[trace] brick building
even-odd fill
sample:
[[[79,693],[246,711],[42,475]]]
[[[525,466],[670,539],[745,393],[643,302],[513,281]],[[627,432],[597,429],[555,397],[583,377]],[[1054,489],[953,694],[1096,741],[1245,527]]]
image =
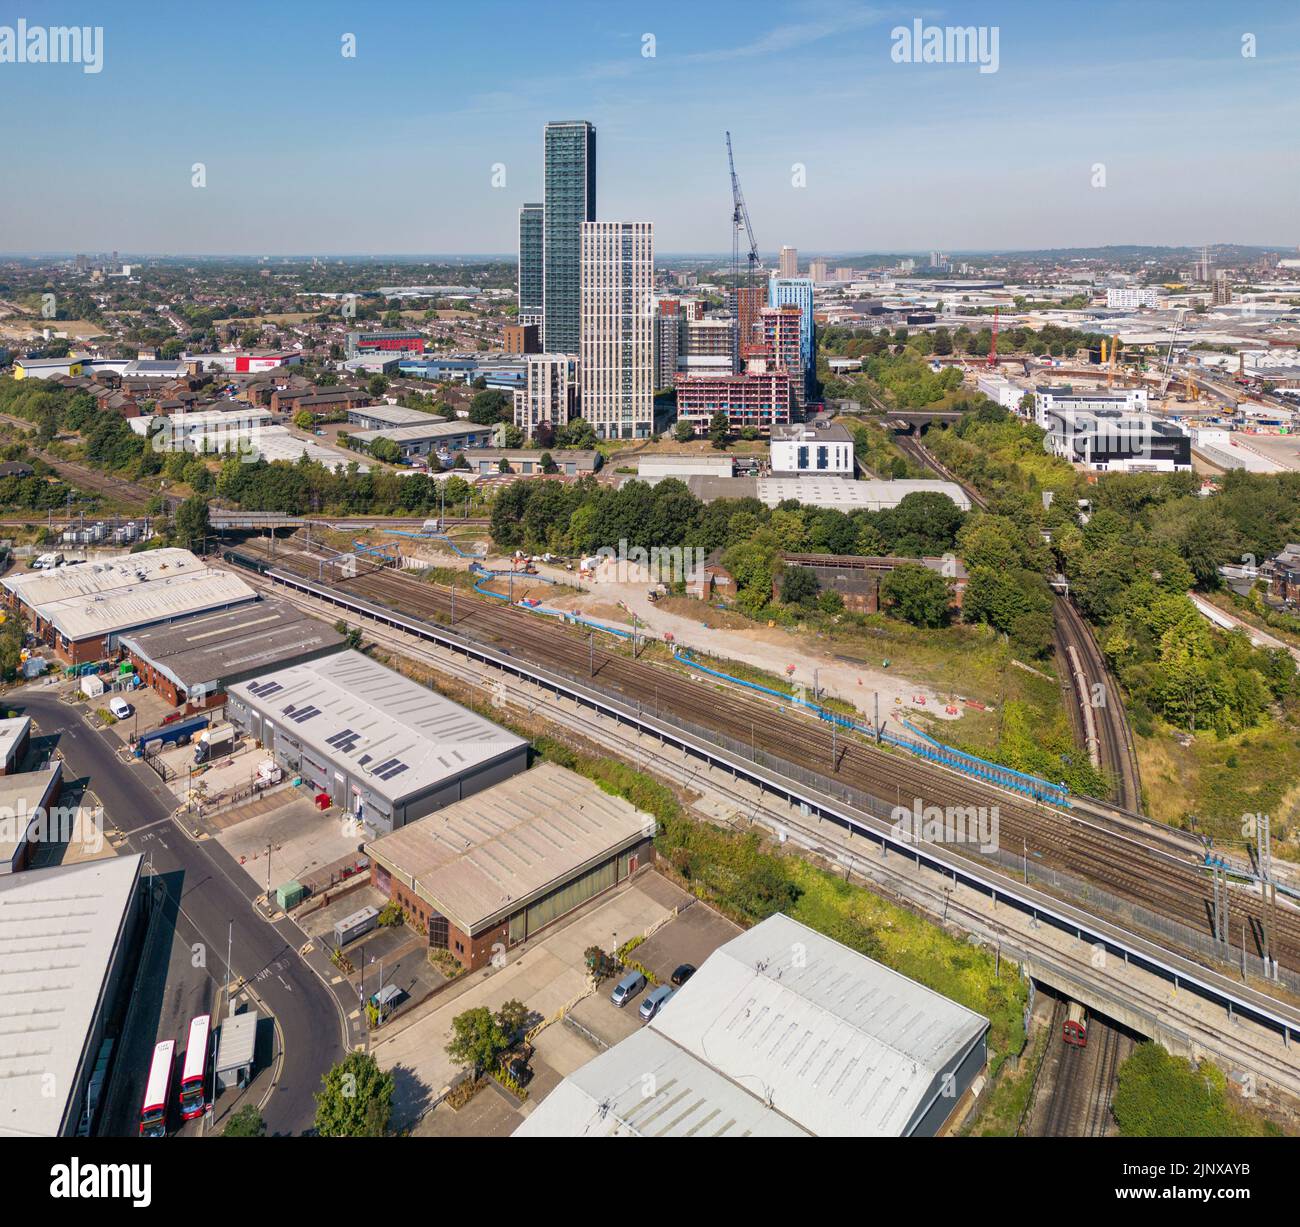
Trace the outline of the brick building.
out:
[[[402,907],[411,923],[427,932],[430,947],[445,949],[468,970],[488,964],[497,947],[509,949],[625,879],[652,860],[656,819],[580,776],[553,763],[544,763],[366,845],[373,885]]]

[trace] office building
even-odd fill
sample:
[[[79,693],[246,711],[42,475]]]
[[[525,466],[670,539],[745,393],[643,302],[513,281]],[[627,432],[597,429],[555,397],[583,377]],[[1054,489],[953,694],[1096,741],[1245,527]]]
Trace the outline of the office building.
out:
[[[544,206],[540,203],[525,203],[519,210],[518,320],[521,325],[542,324],[544,293]]]
[[[647,222],[588,222],[581,225],[581,278],[580,379],[582,413],[601,439],[647,438],[653,431],[654,361],[652,299],[653,293],[653,225]]]
[[[798,259],[797,248],[790,246],[783,246],[780,251],[779,260],[779,276],[783,278],[793,278],[798,276]]]
[[[822,283],[828,281],[828,265],[825,259],[818,258],[811,261],[809,268],[809,278],[815,283]]]
[[[543,314],[542,345],[545,352],[575,354],[580,353],[582,226],[596,220],[596,129],[587,121],[548,122],[544,134],[544,171],[545,197],[542,222],[543,236]]]
[[[574,358],[566,354],[528,354],[526,387],[514,392],[514,424],[522,430],[527,439],[532,440],[540,424],[546,423],[554,430],[566,424],[577,412],[577,384]]]
[[[1046,442],[1054,454],[1094,471],[1147,472],[1191,471],[1191,435],[1178,424],[1144,413],[1131,413],[1116,409],[1082,409],[1068,403],[1049,412],[1045,427],[1047,434]]]
[[[771,435],[770,454],[771,473],[773,477],[796,477],[808,474],[839,477],[852,477],[855,467],[853,437],[846,428],[822,416],[807,423],[796,423],[774,428]]]
[[[768,306],[772,307],[797,306],[800,312],[800,373],[806,390],[811,383],[815,365],[813,303],[813,282],[806,278],[784,278],[772,277],[769,282]]]
[[[1146,411],[1148,404],[1146,388],[1120,389],[1085,389],[1075,392],[1072,385],[1051,386],[1041,385],[1035,389],[1034,421],[1045,430],[1051,430],[1050,418],[1060,418],[1072,412],[1112,412],[1141,413]]]
[[[1231,305],[1233,300],[1231,282],[1227,270],[1221,268],[1215,272],[1213,284],[1213,306],[1224,306]]]
[[[1142,287],[1129,286],[1125,287],[1108,287],[1106,305],[1111,309],[1134,310],[1140,308],[1154,309],[1157,305],[1157,296],[1158,292],[1156,287]]]

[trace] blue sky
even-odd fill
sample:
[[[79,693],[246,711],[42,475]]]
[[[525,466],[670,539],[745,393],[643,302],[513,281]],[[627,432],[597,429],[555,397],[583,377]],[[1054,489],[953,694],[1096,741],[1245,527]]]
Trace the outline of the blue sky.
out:
[[[832,0],[649,2],[531,0],[227,3],[0,3],[0,25],[100,24],[104,30],[104,70],[92,76],[75,65],[0,64],[0,107],[10,135],[0,187],[0,250],[248,253],[514,252],[517,205],[541,195],[541,129],[547,119],[588,118],[597,125],[600,217],[651,221],[661,253],[729,250],[730,193],[723,134],[729,127],[760,247],[829,251],[1022,248],[1130,243],[1299,243],[1300,4],[1146,1],[1086,4],[1063,0],[911,7]],[[928,24],[997,26],[999,71],[983,75],[971,64],[896,64],[891,58],[891,30],[918,17]],[[206,164],[207,187],[191,187],[193,163]],[[1106,187],[1090,187],[1094,163],[1105,163]],[[356,58],[341,55],[341,39],[355,34]],[[806,167],[806,187],[791,186],[794,164]],[[1242,35],[1255,35],[1256,56],[1242,56]],[[655,56],[642,56],[644,34],[655,35]],[[505,166],[505,187],[491,185],[496,163]]]

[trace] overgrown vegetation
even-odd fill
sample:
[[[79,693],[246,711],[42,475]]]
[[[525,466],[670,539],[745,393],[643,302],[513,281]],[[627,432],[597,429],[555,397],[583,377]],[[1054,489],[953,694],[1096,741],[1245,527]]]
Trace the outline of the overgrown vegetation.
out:
[[[1198,1066],[1183,1058],[1172,1056],[1156,1043],[1148,1042],[1139,1046],[1118,1070],[1118,1086],[1112,1106],[1122,1137],[1211,1137],[1280,1136],[1282,1131],[1257,1113],[1249,1111],[1229,1096],[1225,1076],[1212,1064],[1204,1061]]]

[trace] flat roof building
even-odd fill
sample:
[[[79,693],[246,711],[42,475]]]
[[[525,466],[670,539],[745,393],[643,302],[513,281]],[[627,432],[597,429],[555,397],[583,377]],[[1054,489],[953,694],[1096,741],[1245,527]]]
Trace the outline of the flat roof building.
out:
[[[934,1136],[940,1133],[985,1066],[988,1019],[783,914],[776,914],[719,947],[643,1029],[573,1074],[532,1112],[514,1136],[598,1136],[621,1132],[641,1136],[707,1135]],[[664,1069],[670,1076],[644,1079],[650,1067]]]
[[[22,610],[31,620],[34,633],[68,665],[101,660],[116,650],[122,634],[200,613],[229,608],[256,599],[256,592],[236,574],[208,566],[188,550],[169,548],[138,553],[111,560],[12,575],[0,579],[9,607]]]
[[[402,427],[412,425],[429,425],[444,421],[439,416],[424,411],[403,406],[383,403],[349,407],[347,414],[347,424],[369,430],[376,430],[386,427]]]
[[[478,792],[526,768],[529,743],[450,700],[353,650],[299,663],[230,686],[227,717],[266,749],[288,770],[379,831],[386,832]]]
[[[367,844],[373,883],[429,931],[430,945],[447,950],[469,970],[489,963],[497,946],[512,947],[633,873],[652,859],[656,819],[579,775],[553,763],[543,763]]]
[[[206,704],[220,697],[228,686],[294,662],[313,659],[342,650],[346,640],[334,628],[279,600],[263,599],[232,609],[194,617],[121,637],[120,643],[143,680],[175,706],[186,702]]]
[[[0,781],[0,875],[21,871],[30,865],[35,845],[47,841],[56,833],[45,827],[49,807],[58,798],[62,777],[62,761],[55,759],[37,770],[6,775]]]
[[[26,716],[19,716],[0,720],[0,777],[20,770],[30,742],[31,718]]]
[[[95,1110],[106,1094],[108,1077],[115,1072],[107,1053],[121,1045],[120,1019],[133,988],[147,916],[140,882],[141,856],[133,855],[0,876],[0,981],[4,986],[6,1024],[0,1031],[0,1135],[54,1137],[93,1133]]]
[[[382,438],[395,442],[404,458],[426,456],[432,452],[449,460],[457,453],[469,448],[490,446],[494,437],[493,427],[461,421],[448,421],[423,414],[424,421],[398,425],[387,425],[355,432],[349,435],[350,442],[368,445]]]

